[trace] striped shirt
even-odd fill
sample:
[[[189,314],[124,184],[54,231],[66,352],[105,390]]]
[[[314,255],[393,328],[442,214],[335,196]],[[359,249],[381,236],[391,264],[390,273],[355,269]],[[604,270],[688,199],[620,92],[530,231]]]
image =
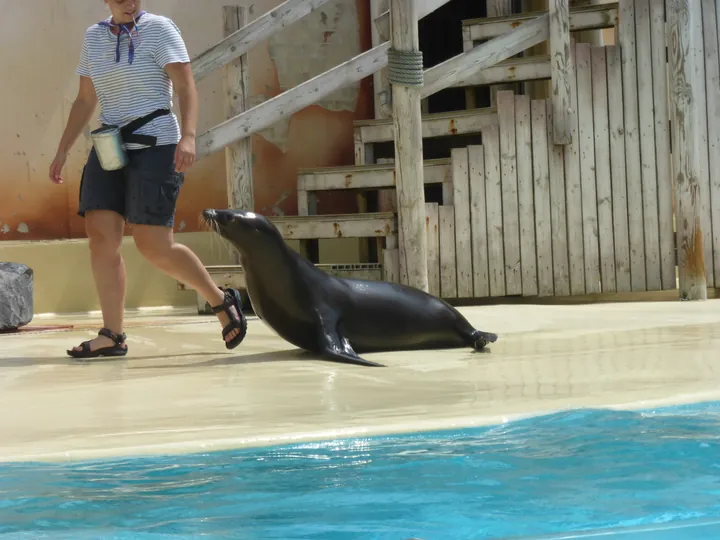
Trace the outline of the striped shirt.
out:
[[[123,126],[136,118],[147,115],[157,109],[172,109],[172,82],[163,68],[169,63],[191,61],[178,28],[170,18],[145,12],[137,22],[137,28],[132,30],[132,40],[134,47],[134,55],[130,63],[130,43],[127,31],[123,30],[120,37],[119,60],[116,56],[119,36],[113,35],[109,27],[96,23],[87,29],[77,70],[78,74],[92,79],[101,109],[99,120],[104,124]],[[157,145],[175,144],[179,141],[181,133],[177,117],[172,113],[158,118],[136,130],[136,134],[157,136]],[[145,146],[133,143],[127,145],[127,149],[137,149]]]

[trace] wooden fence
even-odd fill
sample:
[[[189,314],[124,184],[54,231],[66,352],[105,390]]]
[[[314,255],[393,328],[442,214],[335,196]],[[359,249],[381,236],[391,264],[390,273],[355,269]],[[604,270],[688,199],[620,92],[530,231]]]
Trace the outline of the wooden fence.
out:
[[[604,46],[572,44],[571,97],[574,114],[570,114],[572,141],[568,146],[553,144],[553,100],[535,100],[507,91],[497,93],[498,125],[483,129],[482,144],[452,150],[453,200],[426,205],[428,228],[428,260],[431,291],[444,297],[557,296],[677,289],[674,199],[665,10],[664,2],[639,0],[621,3],[618,45]],[[720,1],[702,0],[690,3],[696,28],[692,28],[696,90],[695,101],[703,247],[708,287],[714,287],[720,278],[720,67],[718,21]]]

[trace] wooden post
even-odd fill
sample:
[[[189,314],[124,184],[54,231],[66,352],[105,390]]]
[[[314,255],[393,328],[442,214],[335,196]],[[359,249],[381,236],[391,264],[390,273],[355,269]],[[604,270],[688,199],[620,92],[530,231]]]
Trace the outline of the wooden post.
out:
[[[487,18],[512,15],[514,11],[513,5],[515,0],[487,0]],[[494,85],[490,86],[490,106],[496,106],[497,102],[497,92],[512,90],[517,94],[523,93],[521,91],[522,83],[508,83],[506,84]],[[474,100],[474,94],[473,99],[470,103],[473,107],[478,107]],[[471,88],[466,91],[472,91],[475,89]]]
[[[232,209],[254,210],[254,203],[252,177],[251,142],[249,137],[245,137],[227,146],[225,150],[226,160],[226,172],[228,203],[228,207]],[[233,118],[246,110],[246,103],[248,83],[247,55],[243,55],[224,66],[225,112],[227,118]],[[246,23],[246,8],[241,6],[223,6],[224,24],[224,33],[226,37],[243,27]]]
[[[571,90],[570,77],[573,67],[570,61],[570,32],[568,0],[549,0],[550,30],[550,46],[553,116],[553,142],[557,145],[567,145],[571,143],[571,125],[572,113],[570,96]]]
[[[680,300],[707,300],[707,293],[702,230],[700,213],[701,209],[699,178],[699,161],[697,151],[697,130],[695,106],[696,86],[698,82],[694,80],[694,64],[692,39],[702,39],[702,36],[692,36],[693,14],[686,0],[668,0],[667,4],[669,65],[673,176],[675,180],[677,244]]]
[[[398,214],[398,224],[401,264],[401,282],[428,292],[427,242],[422,148],[421,101],[419,89],[423,79],[422,56],[419,52],[419,45],[416,6],[414,0],[391,0],[391,47],[388,58],[389,64],[388,76],[392,86],[392,105],[394,129],[396,183]]]

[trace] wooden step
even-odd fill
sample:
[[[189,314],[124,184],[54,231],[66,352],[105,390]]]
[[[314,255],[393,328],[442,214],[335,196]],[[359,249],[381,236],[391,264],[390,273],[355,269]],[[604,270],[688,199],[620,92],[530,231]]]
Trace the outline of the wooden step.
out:
[[[268,218],[276,226],[285,239],[307,240],[337,238],[360,238],[397,236],[397,224],[396,215],[392,212],[380,212],[376,213],[341,214],[285,216],[273,216]]]
[[[488,40],[507,33],[523,23],[527,22],[547,13],[547,9],[541,11],[494,17],[462,20],[463,36],[463,42],[475,42]],[[616,27],[619,9],[618,2],[570,8],[570,32],[602,29]]]
[[[298,171],[298,213],[305,216],[315,214],[316,201],[314,193],[318,191],[341,190],[354,190],[359,192],[387,188],[394,188],[396,184],[394,163],[384,164],[366,165],[303,170]],[[430,160],[424,160],[423,178],[425,184],[433,184],[452,183],[452,167],[450,157]]]
[[[551,79],[551,68],[549,55],[535,55],[526,57],[510,59],[499,63],[489,68],[484,69],[477,72],[467,78],[454,83],[451,87],[462,87],[479,86],[491,84],[499,84],[515,82],[522,82],[547,79]]]
[[[498,124],[497,112],[494,107],[427,114],[422,116],[422,137],[425,138],[476,133],[481,133],[483,129]],[[394,126],[392,118],[387,119],[354,121],[355,144],[363,144],[394,141]]]

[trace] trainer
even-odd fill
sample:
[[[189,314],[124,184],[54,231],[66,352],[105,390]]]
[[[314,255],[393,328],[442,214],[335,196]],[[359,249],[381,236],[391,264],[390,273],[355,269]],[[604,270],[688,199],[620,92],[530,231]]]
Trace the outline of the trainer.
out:
[[[176,203],[186,173],[195,161],[198,99],[187,50],[178,27],[167,17],[141,11],[141,0],[104,0],[110,11],[110,17],[86,29],[77,72],[80,77],[79,90],[49,172],[52,182],[63,184],[61,173],[69,151],[93,115],[99,100],[101,110],[99,119],[103,126],[120,126],[129,162],[119,170],[104,170],[94,146],[90,152],[81,177],[78,214],[84,218],[90,248],[92,269],[103,317],[103,326],[95,339],[80,344],[66,352],[73,357],[123,356],[128,353],[123,318],[126,289],[126,270],[120,251],[126,222],[130,225],[133,238],[139,251],[150,263],[170,276],[196,289],[213,308],[223,328],[222,335],[228,349],[236,347],[245,337],[246,327],[239,294],[236,290],[218,288],[199,259],[188,247],[174,242],[173,231]],[[172,109],[173,89],[178,93],[183,129]]]

